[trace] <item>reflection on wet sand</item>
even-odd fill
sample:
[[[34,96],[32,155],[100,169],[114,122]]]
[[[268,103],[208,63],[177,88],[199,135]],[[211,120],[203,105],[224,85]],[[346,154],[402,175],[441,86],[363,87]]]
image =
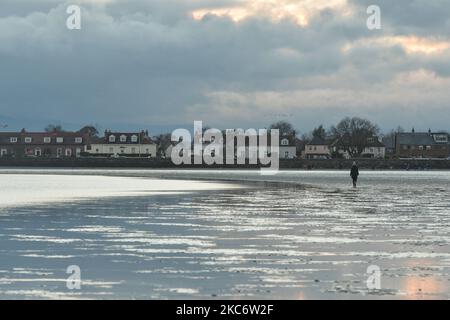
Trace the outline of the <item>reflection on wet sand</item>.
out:
[[[79,188],[65,184],[66,193],[73,193],[70,201],[55,201],[38,205],[15,204],[0,208],[0,298],[99,298],[154,299],[177,298],[235,299],[260,298],[299,299],[450,299],[449,279],[450,269],[450,200],[435,189],[450,191],[450,173],[421,173],[420,177],[398,173],[372,175],[371,187],[349,188],[347,174],[328,172],[305,176],[306,185],[295,184],[303,175],[284,172],[280,177],[291,183],[253,182],[260,177],[247,175],[237,188],[205,188],[188,192],[137,194],[75,200]],[[77,264],[82,269],[82,291],[69,291],[66,286],[66,267]],[[381,269],[381,288],[374,290],[367,288],[367,266],[376,265]],[[68,177],[53,175],[51,185],[61,186]],[[199,176],[193,172],[179,177],[189,185],[189,174],[193,180]],[[16,183],[17,191],[27,190],[27,179],[25,175],[22,180],[23,188]],[[177,186],[177,180],[164,181],[165,190],[169,183]],[[132,179],[120,187],[133,186]],[[230,178],[225,171],[223,178]],[[85,178],[79,174],[80,182]]]
[[[438,299],[446,295],[449,289],[448,284],[443,282],[443,279],[440,279],[434,275],[435,272],[439,272],[439,268],[434,267],[435,263],[434,261],[425,259],[421,259],[412,261],[407,264],[414,273],[407,275],[400,285],[400,291],[404,294],[407,299],[419,299],[423,300],[430,299]]]

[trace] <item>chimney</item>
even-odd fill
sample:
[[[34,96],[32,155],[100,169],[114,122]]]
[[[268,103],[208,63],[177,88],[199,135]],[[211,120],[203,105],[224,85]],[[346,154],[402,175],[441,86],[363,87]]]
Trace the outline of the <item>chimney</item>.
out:
[[[415,130],[413,126],[412,131],[412,133],[415,133]]]
[[[432,133],[431,128],[428,130],[429,135],[430,134]]]

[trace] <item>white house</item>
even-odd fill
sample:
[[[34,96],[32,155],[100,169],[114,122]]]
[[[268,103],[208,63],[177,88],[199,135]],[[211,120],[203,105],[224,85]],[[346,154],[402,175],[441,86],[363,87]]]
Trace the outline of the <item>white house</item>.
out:
[[[280,137],[279,150],[279,158],[282,159],[292,159],[296,158],[297,154],[297,148],[296,144],[295,135],[291,135],[287,136],[284,136]]]
[[[157,154],[157,146],[148,135],[148,131],[142,131],[139,133],[128,133],[105,131],[104,137],[93,140],[86,148],[86,153],[93,155],[116,156],[143,157],[154,158]]]

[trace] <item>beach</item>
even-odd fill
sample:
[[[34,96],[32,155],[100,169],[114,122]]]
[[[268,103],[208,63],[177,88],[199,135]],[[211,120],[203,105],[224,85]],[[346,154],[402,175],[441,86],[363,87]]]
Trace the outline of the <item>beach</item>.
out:
[[[283,171],[273,176],[262,176],[258,170],[196,170],[8,169],[0,169],[0,299],[229,299],[450,299],[450,171],[361,171],[359,187],[353,190],[347,170]],[[78,265],[81,271],[81,288],[73,290],[67,287],[67,266]],[[370,275],[367,271],[372,265],[380,269],[380,288],[371,288],[367,284]]]

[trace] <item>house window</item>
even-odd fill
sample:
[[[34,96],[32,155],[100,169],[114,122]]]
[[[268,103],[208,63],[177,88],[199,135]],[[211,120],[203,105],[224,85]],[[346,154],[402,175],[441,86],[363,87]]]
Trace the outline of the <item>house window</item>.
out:
[[[11,137],[10,139],[10,143],[17,143],[18,139],[17,137]]]
[[[281,145],[285,146],[289,144],[289,143],[288,139],[282,139],[281,141]]]
[[[425,148],[423,146],[419,146],[419,150],[421,150],[421,151]]]
[[[82,143],[82,140],[84,140],[80,137],[76,137],[75,139],[75,143]]]
[[[1,149],[0,154],[1,158],[2,157],[7,155],[7,149]]]
[[[64,138],[62,137],[57,137],[56,140],[57,143],[63,143],[64,142]]]
[[[44,143],[50,143],[51,141],[51,137],[44,137]]]
[[[285,157],[286,159],[289,158],[289,153],[287,150],[285,153]]]
[[[112,147],[109,148],[109,153],[114,154],[114,148]]]
[[[116,137],[114,135],[110,135],[109,138],[109,142],[113,142],[112,143],[116,141]]]
[[[63,156],[62,155],[62,148],[58,148],[57,151],[57,157]]]
[[[132,147],[134,148],[131,148],[131,153],[134,154],[136,153],[136,148]]]
[[[121,135],[120,138],[120,142],[126,142],[127,141],[127,137],[125,135]]]
[[[40,148],[36,148],[34,151],[34,155],[37,157],[39,157],[43,154],[42,153]]]
[[[65,150],[65,156],[67,157],[71,157],[72,155],[72,149],[68,148]]]
[[[31,143],[32,142],[32,138],[30,137],[25,137],[25,143]]]
[[[138,137],[135,135],[134,134],[131,138],[131,142],[135,143],[138,142]]]
[[[431,150],[431,146],[426,146],[426,150],[429,150],[427,151]]]
[[[148,147],[146,150],[146,154],[149,154],[150,153]]]

